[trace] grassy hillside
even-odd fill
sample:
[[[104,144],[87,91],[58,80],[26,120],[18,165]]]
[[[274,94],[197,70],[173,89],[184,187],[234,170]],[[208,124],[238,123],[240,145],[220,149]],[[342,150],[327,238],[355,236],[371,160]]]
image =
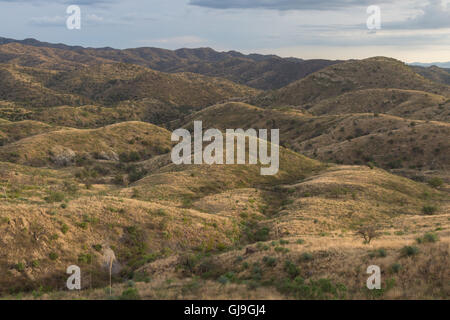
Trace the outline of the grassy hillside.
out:
[[[413,70],[419,74],[435,82],[441,83],[445,84],[450,85],[450,69],[446,68],[441,68],[434,66],[428,67],[412,66]]]
[[[449,130],[448,123],[431,121],[412,120],[381,114],[354,113],[331,115],[314,116],[290,109],[275,110],[271,109],[264,109],[242,103],[227,103],[205,109],[185,119],[187,127],[191,127],[194,120],[203,120],[203,127],[213,127],[223,130],[230,128],[280,128],[280,141],[282,145],[311,157],[324,161],[345,164],[363,164],[376,165],[386,169],[410,168],[419,175],[428,170],[436,170],[445,175],[448,169],[448,142]],[[177,128],[182,123],[176,122],[170,125]]]
[[[450,292],[448,277],[450,230],[449,106],[450,90],[440,69],[414,69],[397,60],[381,57],[337,63],[331,61],[294,59],[216,51],[207,48],[171,50],[148,48],[117,50],[110,48],[95,49],[44,43],[31,39],[20,41],[0,38],[0,234],[0,299],[326,299],[448,299]],[[171,159],[171,131],[180,128],[192,129],[194,120],[202,120],[204,129],[280,129],[280,163],[277,175],[261,176],[262,165],[174,165]],[[66,291],[67,267],[75,264],[82,268],[82,291],[74,293]],[[367,267],[374,264],[382,268],[382,290],[366,290]],[[109,264],[111,257],[113,289],[109,292]]]
[[[25,106],[29,107],[62,105],[66,104],[73,105],[78,105],[88,101],[86,98],[68,93],[60,93],[48,88],[44,86],[41,80],[43,78],[52,77],[52,72],[38,72],[36,77],[35,69],[26,67],[21,67],[13,65],[6,65],[0,64],[0,100],[4,100],[12,102],[16,102],[20,106]]]
[[[37,166],[56,165],[56,166],[71,165],[89,159],[119,160],[121,156],[125,158],[135,160],[144,159],[159,154],[166,153],[171,149],[170,134],[167,130],[150,124],[139,122],[125,122],[97,129],[65,129],[32,136],[4,146],[0,148],[0,160]]]
[[[268,106],[283,106],[287,105],[308,107],[313,104],[321,100],[338,96],[350,91],[375,88],[390,88],[425,91],[436,94],[440,94],[448,97],[450,93],[449,87],[445,85],[432,82],[415,73],[412,69],[401,62],[397,60],[383,57],[376,57],[362,60],[354,60],[328,67],[309,76],[273,92],[265,93],[252,101],[257,105]]]
[[[102,262],[111,248],[116,256],[113,296],[119,296],[127,287],[119,283],[126,279],[133,279],[132,287],[144,298],[206,298],[210,292],[224,298],[240,297],[319,299],[328,298],[443,298],[449,293],[445,283],[445,269],[448,262],[448,203],[443,202],[445,195],[425,185],[389,174],[382,170],[363,167],[333,167],[312,172],[301,178],[290,177],[290,182],[279,180],[271,188],[245,185],[230,185],[234,178],[228,175],[239,168],[230,168],[224,180],[217,182],[223,171],[203,166],[193,169],[183,168],[171,177],[153,173],[118,195],[116,188],[108,185],[94,185],[89,189],[83,188],[64,171],[37,169],[2,163],[0,169],[11,174],[2,174],[2,185],[6,191],[0,206],[1,229],[5,236],[1,241],[6,249],[20,243],[19,250],[6,250],[0,265],[8,276],[0,278],[1,285],[12,294],[41,286],[30,298],[70,299],[70,294],[57,291],[63,288],[65,266],[76,263],[89,275],[83,286],[104,287],[108,286],[108,273]],[[357,270],[375,261],[390,275],[383,280],[383,291],[376,297],[364,289],[364,273]],[[142,195],[140,185],[153,185],[159,190],[178,188],[181,194],[191,187],[197,197],[180,203],[165,192],[150,199]],[[379,235],[369,245],[355,231],[368,224],[376,226]],[[397,269],[407,270],[418,275],[430,262],[434,268],[427,269],[428,278],[419,277],[419,282],[408,281]],[[437,243],[414,244],[415,240],[430,232],[438,234]],[[109,296],[108,290],[81,292],[84,297],[103,299]],[[440,206],[436,213],[426,216],[423,212],[424,206]],[[419,247],[410,255],[404,253],[406,246]],[[238,176],[245,179],[247,169],[241,168]],[[233,189],[221,188],[225,180]],[[62,194],[62,200],[51,197],[56,193]],[[301,290],[301,284],[310,287],[307,291]],[[172,279],[169,291],[166,279]],[[203,189],[209,178],[209,187]],[[251,171],[246,177],[253,178]],[[170,168],[160,170],[172,172]]]
[[[101,102],[108,105],[115,104],[121,101],[133,99],[152,98],[168,103],[190,107],[203,107],[226,99],[243,97],[256,94],[257,90],[235,84],[229,81],[216,78],[210,78],[190,73],[170,74],[155,71],[134,65],[124,64],[104,64],[91,67],[78,69],[74,71],[62,72],[45,82],[48,87],[61,92],[69,92],[87,97],[93,101]]]
[[[52,126],[48,124],[36,121],[31,121],[27,120],[15,122],[6,121],[2,119],[0,122],[0,134],[1,138],[0,141],[0,145],[4,145],[27,137],[60,129],[60,128]]]
[[[158,124],[175,119],[192,111],[220,102],[231,99],[240,99],[258,94],[258,90],[243,86],[224,79],[212,78],[190,73],[169,74],[130,64],[111,63],[93,65],[88,67],[78,66],[68,71],[53,70],[7,64],[0,64],[0,117],[13,121],[32,120],[49,122],[59,125],[77,127],[97,127],[119,122],[134,120],[147,121]],[[98,107],[93,109],[92,104]]]
[[[443,96],[421,91],[392,89],[367,89],[346,93],[334,98],[326,99],[319,102],[311,107],[307,111],[317,115],[334,114],[369,113],[379,113],[388,114],[411,119],[427,120],[450,121],[450,99]]]

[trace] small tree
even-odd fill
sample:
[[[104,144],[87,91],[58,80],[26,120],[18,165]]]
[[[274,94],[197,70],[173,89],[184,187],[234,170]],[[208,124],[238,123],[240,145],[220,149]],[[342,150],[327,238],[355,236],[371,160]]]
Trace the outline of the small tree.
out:
[[[369,244],[371,241],[373,239],[379,236],[379,234],[376,226],[368,225],[360,227],[357,231],[357,234],[363,237],[364,241],[365,244]]]

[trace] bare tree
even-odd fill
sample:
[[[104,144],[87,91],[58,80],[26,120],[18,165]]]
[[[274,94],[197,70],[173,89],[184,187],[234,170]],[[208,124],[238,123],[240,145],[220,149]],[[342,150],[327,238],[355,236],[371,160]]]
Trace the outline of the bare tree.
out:
[[[43,235],[45,235],[45,231],[43,227],[40,225],[36,223],[32,223],[30,226],[30,231],[35,241],[38,242]]]
[[[379,233],[377,227],[373,225],[365,225],[367,226],[362,226],[357,230],[356,234],[357,234],[363,237],[364,241],[365,244],[369,244],[371,241],[373,239],[379,236]]]

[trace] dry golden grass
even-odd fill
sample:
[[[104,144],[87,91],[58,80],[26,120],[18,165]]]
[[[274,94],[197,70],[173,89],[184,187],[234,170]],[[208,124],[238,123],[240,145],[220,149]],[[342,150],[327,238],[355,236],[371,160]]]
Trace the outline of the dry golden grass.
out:
[[[0,48],[8,51],[14,61],[29,66],[0,65],[0,127],[0,161],[0,178],[0,295],[7,299],[121,299],[124,292],[135,290],[142,299],[446,299],[450,296],[448,265],[450,236],[449,162],[448,86],[434,84],[394,59],[374,58],[331,66],[285,88],[258,96],[257,103],[284,108],[266,109],[239,102],[230,102],[206,107],[224,100],[257,94],[258,91],[223,80],[188,73],[166,74],[135,65],[111,63],[107,57],[84,61],[86,54],[70,53],[77,70],[58,69],[65,59],[62,49],[35,48],[27,55],[23,46],[13,44]],[[276,176],[260,176],[260,165],[173,165],[170,158],[170,131],[142,121],[167,124],[170,129],[182,127],[192,129],[193,120],[202,120],[204,128],[281,129],[280,170]],[[73,263],[82,267],[82,292],[74,293],[65,292],[66,268]],[[383,291],[371,292],[366,289],[366,268],[372,264],[381,266]],[[110,248],[115,253],[113,294],[108,293],[108,271],[103,264],[104,255]],[[445,178],[442,184],[436,179],[434,187],[383,171],[377,165],[407,176]],[[367,225],[376,228],[377,236],[366,244],[357,231]],[[353,165],[326,164],[318,160]],[[409,256],[404,254],[404,246],[410,246]]]
[[[427,120],[446,121],[450,121],[450,113],[447,102],[450,102],[448,97],[426,92],[410,90],[388,89],[368,89],[349,92],[334,98],[323,100],[308,109],[309,112],[318,115],[366,113],[375,113],[388,114],[411,119]]]
[[[123,152],[128,153],[132,151],[140,153],[144,153],[147,158],[154,155],[170,152],[170,132],[162,128],[147,123],[139,122],[124,122],[97,129],[65,129],[32,136],[4,146],[0,148],[0,158],[4,160],[10,160],[18,163],[31,164],[40,166],[51,165],[54,161],[51,159],[60,155],[72,159],[68,162],[73,161],[76,156],[83,156],[92,157],[96,154],[104,153],[108,154],[115,153],[117,158]]]
[[[450,135],[448,123],[435,121],[421,120],[412,120],[391,115],[366,113],[313,116],[290,109],[272,110],[263,109],[243,103],[227,103],[207,108],[190,116],[182,121],[171,123],[172,128],[183,126],[190,129],[194,120],[203,120],[203,127],[213,127],[223,130],[227,128],[280,128],[280,142],[284,146],[313,158],[323,161],[346,164],[365,164],[369,163],[387,169],[410,169],[408,176],[422,175],[428,170],[434,170],[440,175],[445,177],[448,170],[449,156],[447,151],[450,147],[448,136]]]
[[[0,121],[0,134],[2,137],[0,140],[0,144],[2,145],[16,141],[31,136],[52,131],[60,130],[62,128],[57,127],[41,122],[30,120],[24,120],[16,122]]]
[[[321,100],[338,96],[349,91],[378,88],[389,88],[424,91],[442,95],[448,97],[450,94],[449,86],[442,84],[433,82],[417,74],[409,67],[400,61],[394,59],[383,57],[375,57],[362,60],[354,60],[331,66],[314,73],[303,79],[292,83],[285,87],[270,93],[264,93],[253,100],[253,104],[267,106],[302,106],[307,108]]]

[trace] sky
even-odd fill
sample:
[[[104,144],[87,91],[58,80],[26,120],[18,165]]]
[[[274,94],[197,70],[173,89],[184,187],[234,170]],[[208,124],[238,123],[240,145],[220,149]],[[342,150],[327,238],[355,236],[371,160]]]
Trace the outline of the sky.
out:
[[[156,47],[169,49],[207,47],[220,51],[234,50],[246,53],[276,54],[283,57],[338,59],[359,59],[374,56],[388,56],[407,62],[439,62],[450,61],[450,0],[338,0],[334,1],[314,0],[55,0],[0,0],[0,37],[19,39],[34,38],[43,41],[90,47],[111,47],[115,48]],[[66,26],[67,15],[66,10],[69,5],[78,5],[81,10],[81,29],[69,30]],[[373,13],[367,11],[369,6],[378,6],[380,14],[380,29],[369,29],[367,23]]]

